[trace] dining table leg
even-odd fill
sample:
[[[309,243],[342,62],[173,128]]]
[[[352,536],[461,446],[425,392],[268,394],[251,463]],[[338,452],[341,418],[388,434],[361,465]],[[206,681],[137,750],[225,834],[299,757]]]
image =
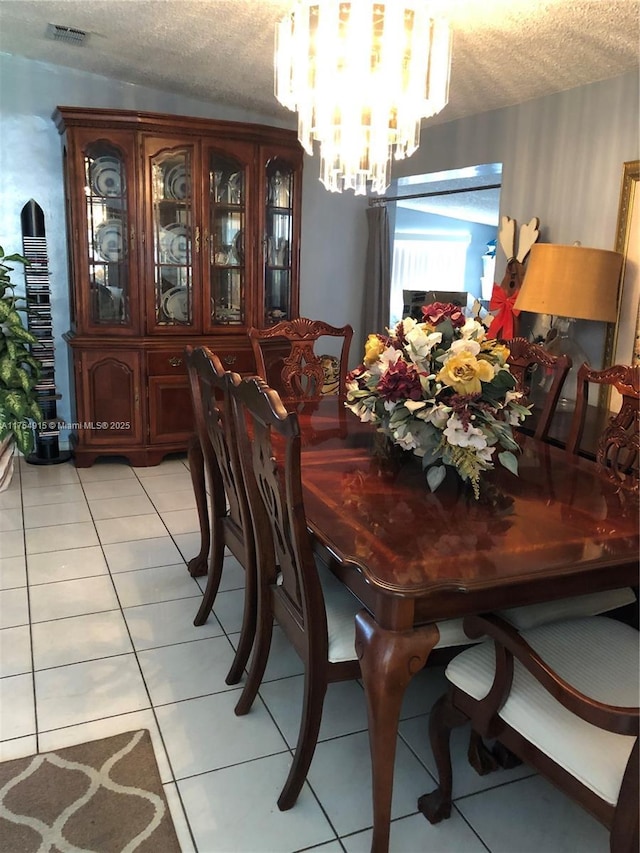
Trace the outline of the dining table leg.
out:
[[[194,435],[189,443],[187,452],[189,464],[189,468],[194,491],[200,527],[201,541],[199,553],[188,562],[187,567],[192,577],[203,576],[208,573],[208,561],[211,541],[210,534],[210,526],[206,490],[204,459],[201,443],[198,436]]]
[[[402,702],[406,688],[413,676],[423,668],[431,651],[439,640],[439,633],[435,624],[404,630],[391,630],[381,627],[367,611],[360,611],[356,616],[356,650],[360,663],[367,704],[372,776],[373,832],[371,853],[388,853],[389,843],[393,779],[398,725]]]

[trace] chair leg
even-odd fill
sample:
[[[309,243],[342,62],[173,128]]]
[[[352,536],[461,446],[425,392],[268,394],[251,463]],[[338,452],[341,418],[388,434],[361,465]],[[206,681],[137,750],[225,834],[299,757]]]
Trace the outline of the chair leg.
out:
[[[470,734],[468,753],[468,759],[470,764],[476,771],[480,775],[486,775],[497,770],[500,765],[497,757],[486,745],[482,737],[473,729]]]
[[[254,642],[256,631],[256,613],[257,609],[256,598],[256,574],[254,566],[248,565],[245,569],[245,592],[242,624],[239,641],[231,667],[224,681],[229,685],[237,684],[240,680],[248,662]]]
[[[190,573],[193,577],[207,575],[207,563],[210,545],[210,531],[204,467],[204,458],[200,442],[197,436],[193,436],[189,444],[188,449],[189,470],[195,494],[201,537],[200,553],[188,562],[187,566]]]
[[[433,791],[420,797],[417,804],[419,810],[427,819],[430,823],[434,824],[450,817],[452,802],[452,772],[450,752],[450,737],[452,729],[467,722],[468,718],[451,704],[449,694],[444,694],[434,705],[429,716],[429,736],[438,774],[439,786]]]
[[[199,608],[194,620],[194,625],[199,626],[205,623],[214,605],[222,575],[224,559],[224,545],[222,541],[222,535],[219,524],[215,524],[214,530],[212,552],[205,591]]]
[[[519,757],[499,741],[496,741],[492,747],[491,751],[499,767],[503,769],[511,769],[521,765],[523,762]]]
[[[322,716],[323,705],[328,683],[325,678],[311,672],[308,664],[305,671],[304,688],[304,700],[299,734],[292,764],[287,779],[277,802],[278,808],[284,812],[294,806],[305,780],[316,748]]]
[[[253,652],[246,682],[240,697],[235,707],[235,714],[239,716],[247,714],[251,708],[261,684],[268,659],[273,631],[273,613],[270,601],[270,592],[268,588],[263,594],[263,600],[258,602],[257,622]]]

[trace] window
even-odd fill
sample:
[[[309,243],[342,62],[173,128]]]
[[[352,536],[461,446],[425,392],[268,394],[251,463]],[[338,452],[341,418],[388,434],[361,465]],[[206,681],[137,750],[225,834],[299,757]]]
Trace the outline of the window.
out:
[[[400,238],[394,239],[392,266],[390,310],[390,326],[394,326],[402,318],[404,301],[403,290],[464,291],[467,249],[471,241],[471,237],[467,232],[442,238],[442,235],[422,236],[418,239]]]

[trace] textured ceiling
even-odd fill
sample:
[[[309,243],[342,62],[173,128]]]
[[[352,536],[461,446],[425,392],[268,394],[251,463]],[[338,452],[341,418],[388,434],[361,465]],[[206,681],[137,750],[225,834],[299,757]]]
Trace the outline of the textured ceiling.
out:
[[[0,0],[0,51],[217,103],[228,104],[259,112],[266,117],[295,127],[295,116],[279,105],[273,93],[273,51],[275,24],[290,9],[290,0]],[[427,120],[430,125],[510,105],[638,69],[640,0],[430,0],[434,11],[445,13],[453,28],[453,54],[449,104],[439,115]],[[406,206],[493,225],[497,220],[498,190],[463,196],[449,196],[404,202]],[[84,47],[55,41],[46,36],[48,23],[85,30],[90,34]],[[411,192],[432,191],[435,187],[414,187]]]
[[[289,9],[289,0],[0,0],[0,51],[215,102],[237,105],[295,124],[293,116],[278,104],[273,94],[273,58],[274,24]],[[454,32],[450,102],[442,113],[428,122],[441,122],[493,109],[621,74],[638,67],[638,0],[430,0],[435,10],[446,12]],[[83,29],[91,34],[85,47],[48,40],[45,34],[49,23]]]

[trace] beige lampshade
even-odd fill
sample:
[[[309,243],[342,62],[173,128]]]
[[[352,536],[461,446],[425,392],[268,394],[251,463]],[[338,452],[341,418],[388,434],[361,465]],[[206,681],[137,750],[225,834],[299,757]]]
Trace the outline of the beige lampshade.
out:
[[[516,300],[515,309],[564,317],[611,322],[616,322],[618,294],[623,255],[613,251],[571,245],[549,244],[534,244],[527,264],[523,283]]]

